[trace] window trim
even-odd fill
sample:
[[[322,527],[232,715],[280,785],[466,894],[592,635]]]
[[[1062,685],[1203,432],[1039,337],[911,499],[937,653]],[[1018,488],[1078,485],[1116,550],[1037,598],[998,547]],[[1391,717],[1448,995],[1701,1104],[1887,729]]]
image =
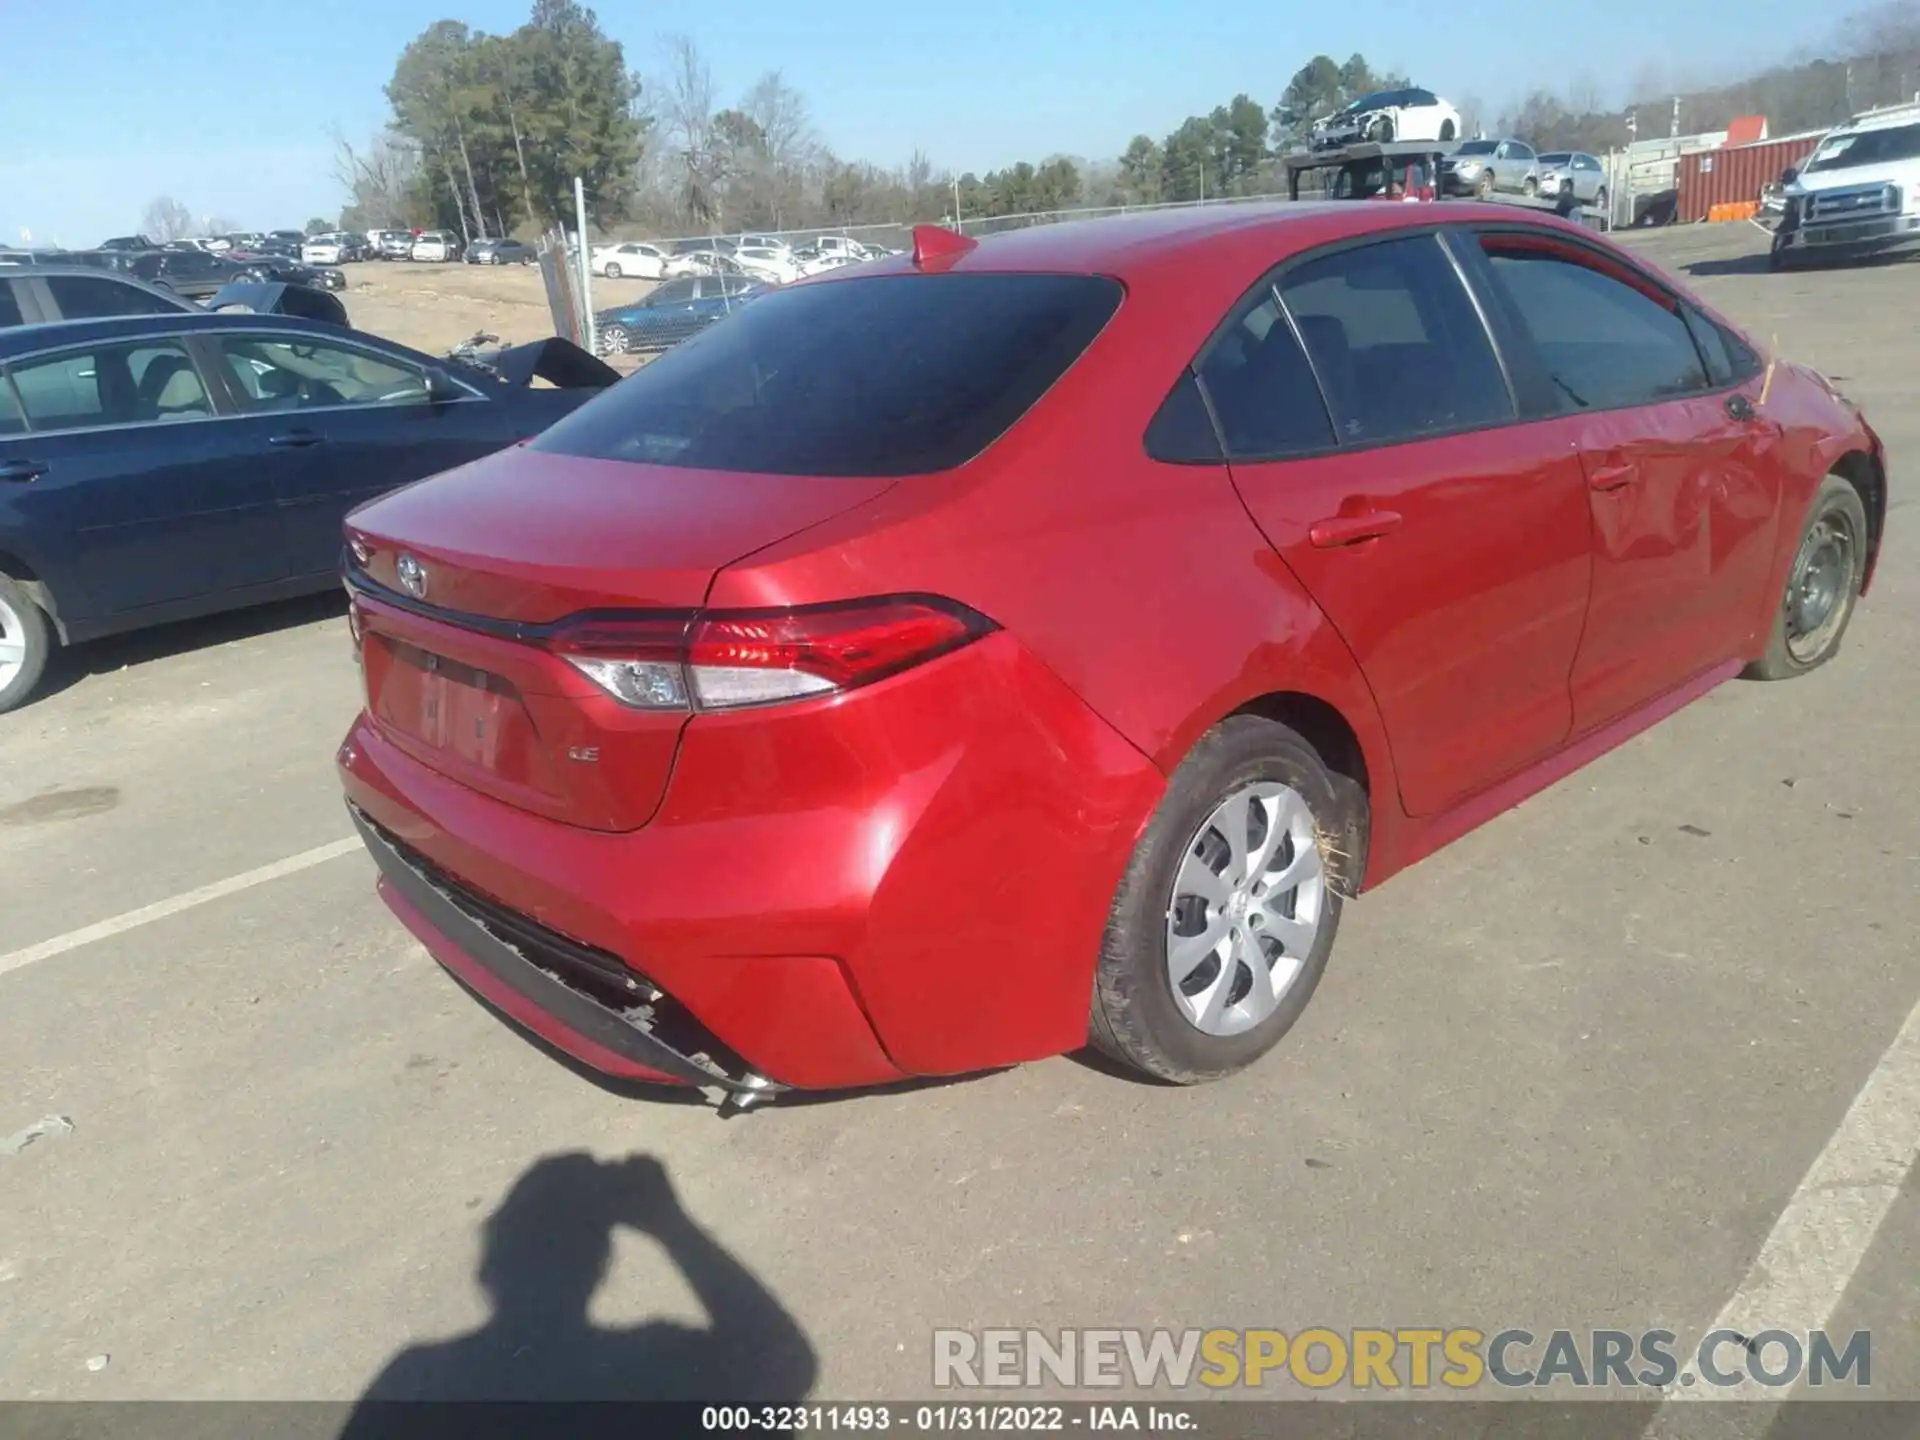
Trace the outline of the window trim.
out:
[[[1267,270],[1255,284],[1237,298],[1188,363],[1214,422],[1225,465],[1252,465],[1321,458],[1334,454],[1363,454],[1390,447],[1500,430],[1516,424],[1534,423],[1542,417],[1526,414],[1510,358],[1503,348],[1501,332],[1491,323],[1466,266],[1462,265],[1447,237],[1466,227],[1460,222],[1438,221],[1352,235],[1295,253]],[[1458,279],[1485,334],[1508,395],[1511,413],[1504,419],[1400,436],[1343,443],[1326,387],[1297,323],[1279,288],[1286,274],[1298,267],[1350,251],[1421,236],[1432,240]],[[1269,455],[1233,455],[1220,428],[1212,397],[1200,373],[1213,351],[1252,308],[1263,302],[1265,291],[1272,291],[1280,312],[1305,355],[1333,434],[1333,445]]]
[[[1709,312],[1701,303],[1682,293],[1636,262],[1574,236],[1542,227],[1483,221],[1460,226],[1462,232],[1471,236],[1479,263],[1485,266],[1483,282],[1490,287],[1504,313],[1512,308],[1511,298],[1493,276],[1492,259],[1479,242],[1485,235],[1519,235],[1544,237],[1556,243],[1542,249],[1569,252],[1598,262],[1587,267],[1625,284],[1666,307],[1681,324],[1707,382],[1701,389],[1684,394],[1569,410],[1559,402],[1522,317],[1510,314],[1510,322],[1516,329],[1515,339],[1553,408],[1533,418],[1541,420],[1608,413],[1729,395],[1751,383],[1760,372],[1735,377],[1730,383],[1714,384],[1710,363],[1684,313],[1688,309],[1696,310],[1707,323],[1729,329],[1759,359],[1759,353],[1748,338]]]

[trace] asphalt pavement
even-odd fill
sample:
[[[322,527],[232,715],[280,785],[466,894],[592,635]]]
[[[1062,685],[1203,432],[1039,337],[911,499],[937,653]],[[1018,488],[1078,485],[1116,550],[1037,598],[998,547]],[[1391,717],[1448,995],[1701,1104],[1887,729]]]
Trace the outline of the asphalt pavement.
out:
[[[372,864],[350,846],[331,763],[358,693],[341,604],[332,597],[95,647],[64,660],[63,689],[0,721],[0,1138],[66,1117],[0,1160],[0,1398],[340,1399],[404,1389],[533,1393],[708,1382],[769,1398],[927,1398],[933,1328],[1446,1326],[1695,1331],[1759,1296],[1777,1327],[1871,1328],[1874,1394],[1920,1398],[1920,1206],[1908,1173],[1920,982],[1920,585],[1905,476],[1920,439],[1913,381],[1920,265],[1773,277],[1756,262],[1765,238],[1745,225],[1690,228],[1635,242],[1790,356],[1819,365],[1865,405],[1893,455],[1891,541],[1840,660],[1794,684],[1734,683],[1351,906],[1321,992],[1288,1042],[1247,1075],[1192,1091],[1145,1086],[1076,1056],[951,1083],[776,1104],[743,1117],[596,1084],[493,1019],[438,971],[374,897]]]

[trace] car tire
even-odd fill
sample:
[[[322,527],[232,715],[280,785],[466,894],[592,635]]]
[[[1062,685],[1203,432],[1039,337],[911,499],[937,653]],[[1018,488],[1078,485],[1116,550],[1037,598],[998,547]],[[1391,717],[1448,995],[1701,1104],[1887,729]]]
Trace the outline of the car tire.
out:
[[[1826,663],[1839,652],[1865,579],[1869,534],[1866,512],[1859,490],[1841,476],[1827,475],[1814,496],[1772,620],[1766,651],[1742,673],[1749,679],[1774,680],[1796,678]]]
[[[1452,142],[1456,137],[1456,128],[1454,122],[1450,119],[1442,122],[1439,129],[1438,138],[1440,142]]]
[[[611,354],[626,354],[630,348],[630,336],[625,327],[613,324],[600,332],[603,350]]]
[[[1535,176],[1529,175],[1523,180],[1522,187],[1523,194],[1529,198],[1536,197],[1538,190],[1538,182]]]
[[[1270,719],[1239,714],[1210,729],[1176,770],[1129,863],[1112,904],[1096,971],[1089,1030],[1093,1045],[1124,1066],[1161,1081],[1187,1085],[1222,1078],[1251,1064],[1275,1045],[1303,1012],[1324,969],[1337,931],[1345,883],[1342,857],[1359,853],[1364,802],[1353,804],[1353,785],[1331,774],[1311,745],[1296,732]],[[1202,869],[1232,881],[1237,865],[1253,863],[1263,851],[1271,857],[1264,872],[1302,876],[1288,891],[1274,887],[1255,900],[1252,882],[1233,885],[1201,876]],[[1172,943],[1223,926],[1219,947],[1199,950],[1184,979],[1176,982],[1169,956]],[[1249,822],[1238,851],[1226,837],[1235,810]],[[1313,913],[1298,954],[1288,948],[1303,909]],[[1278,985],[1265,1002],[1253,1001],[1256,978]],[[1216,888],[1222,907],[1197,892]],[[1283,982],[1274,979],[1281,964],[1291,967]],[[1254,965],[1270,966],[1257,978]]]
[[[1369,138],[1376,143],[1387,144],[1394,140],[1394,123],[1391,117],[1382,115],[1372,125]]]
[[[0,573],[0,713],[5,713],[24,703],[38,687],[54,645],[54,632],[45,613],[19,582]]]
[[[1599,211],[1611,221],[1611,216],[1608,208],[1609,192],[1603,184],[1596,192],[1592,203],[1594,208]]]
[[[618,279],[622,277],[622,272],[620,266],[616,263],[607,263],[604,273],[608,279]]]
[[[1477,197],[1481,200],[1491,200],[1495,187],[1495,177],[1490,169],[1484,169],[1475,185]]]

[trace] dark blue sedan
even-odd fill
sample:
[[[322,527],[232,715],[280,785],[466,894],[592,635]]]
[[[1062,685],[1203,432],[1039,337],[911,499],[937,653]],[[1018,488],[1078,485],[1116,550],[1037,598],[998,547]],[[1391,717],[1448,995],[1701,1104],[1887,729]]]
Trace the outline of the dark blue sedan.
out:
[[[598,312],[594,320],[600,350],[607,353],[647,352],[669,349],[723,317],[771,287],[743,276],[688,276],[663,282],[637,302]]]
[[[531,437],[620,377],[603,363],[558,340],[503,351],[485,368],[445,361],[339,326],[278,316],[179,312],[0,329],[0,713],[31,695],[53,646],[324,589],[337,584],[343,516],[368,498]]]

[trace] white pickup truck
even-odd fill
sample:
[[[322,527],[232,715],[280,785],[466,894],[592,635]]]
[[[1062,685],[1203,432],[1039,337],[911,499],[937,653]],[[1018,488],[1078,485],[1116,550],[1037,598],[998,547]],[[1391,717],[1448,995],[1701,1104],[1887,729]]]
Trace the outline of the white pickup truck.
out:
[[[1888,252],[1920,247],[1920,104],[1866,113],[1833,130],[1784,186],[1784,212],[1774,235],[1769,265],[1776,270],[1860,260]]]

